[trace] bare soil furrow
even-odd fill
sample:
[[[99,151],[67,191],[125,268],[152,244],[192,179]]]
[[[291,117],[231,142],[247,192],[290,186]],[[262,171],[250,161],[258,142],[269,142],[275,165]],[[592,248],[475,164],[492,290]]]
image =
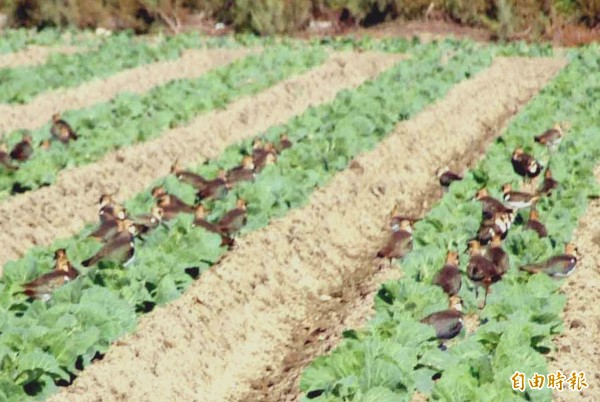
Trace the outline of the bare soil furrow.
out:
[[[71,54],[81,50],[79,48],[72,46],[65,46],[49,47],[32,45],[20,51],[9,53],[4,55],[0,55],[0,68],[11,68],[29,66],[44,63],[51,54],[60,53]]]
[[[97,103],[109,101],[121,92],[142,93],[173,80],[195,78],[214,68],[230,63],[247,55],[248,51],[244,49],[203,49],[201,50],[188,50],[178,59],[144,65],[123,71],[106,78],[98,78],[73,88],[66,88],[54,90],[41,94],[28,103],[21,105],[12,105],[4,104],[0,105],[0,132],[6,133],[18,129],[34,129],[46,124],[54,113],[75,109],[79,109],[91,106]]]
[[[555,391],[554,400],[558,402],[566,402],[586,400],[593,401],[600,401],[600,318],[597,313],[597,307],[600,300],[600,200],[593,200],[588,207],[587,211],[579,222],[579,226],[574,235],[574,240],[580,255],[577,268],[562,288],[567,297],[567,304],[564,313],[564,332],[555,339],[556,350],[550,357],[550,372],[554,373],[559,370],[568,378],[573,371],[584,372],[589,388],[578,392],[567,389],[561,392]],[[600,167],[596,172],[596,178],[600,182]]]
[[[71,386],[55,397],[55,401],[154,401],[177,400],[200,401],[280,401],[297,398],[297,374],[311,358],[332,346],[344,324],[361,324],[364,314],[348,323],[353,311],[367,312],[372,300],[363,298],[376,287],[373,277],[379,282],[386,277],[385,263],[374,260],[374,254],[385,238],[383,227],[387,214],[395,202],[400,202],[408,213],[421,213],[440,195],[434,173],[438,166],[448,164],[459,168],[476,159],[510,116],[518,111],[564,64],[564,60],[511,58],[498,60],[487,70],[453,88],[446,98],[401,125],[374,150],[358,157],[347,170],[339,174],[324,188],[313,194],[308,205],[272,222],[268,227],[245,236],[225,259],[203,275],[180,299],[141,318],[138,330],[114,346],[103,359],[90,367]]]
[[[154,180],[167,174],[172,163],[177,159],[183,164],[198,163],[204,159],[217,157],[230,144],[255,135],[271,126],[285,122],[310,106],[331,101],[341,89],[355,87],[393,65],[401,58],[397,55],[374,53],[336,53],[322,65],[303,75],[286,80],[255,96],[241,99],[224,110],[211,112],[200,116],[188,125],[171,130],[157,139],[113,152],[94,164],[63,171],[54,185],[9,198],[0,204],[0,243],[3,247],[3,252],[0,256],[0,266],[9,260],[20,256],[33,245],[47,245],[56,238],[70,236],[83,227],[86,222],[94,222],[97,218],[96,201],[100,194],[115,192],[118,199],[126,199],[140,192]]]

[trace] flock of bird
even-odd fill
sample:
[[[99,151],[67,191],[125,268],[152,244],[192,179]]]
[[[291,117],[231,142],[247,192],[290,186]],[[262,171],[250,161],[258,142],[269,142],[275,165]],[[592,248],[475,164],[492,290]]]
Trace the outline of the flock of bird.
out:
[[[227,212],[217,221],[213,223],[205,219],[208,212],[203,204],[204,201],[223,198],[236,183],[251,181],[268,165],[275,163],[279,154],[294,145],[284,133],[276,145],[270,142],[265,144],[259,139],[254,141],[251,155],[243,155],[240,165],[229,170],[220,170],[215,179],[208,179],[200,175],[183,169],[177,161],[171,166],[171,172],[178,180],[195,188],[196,192],[196,201],[194,205],[190,205],[174,195],[167,192],[163,186],[154,187],[151,191],[155,204],[147,214],[131,217],[123,205],[116,202],[110,194],[103,194],[98,201],[98,210],[99,222],[96,228],[89,236],[103,244],[96,254],[80,264],[85,267],[92,267],[103,261],[115,261],[127,267],[135,258],[135,237],[144,240],[145,235],[162,224],[175,218],[181,214],[194,214],[193,225],[221,236],[221,245],[231,248],[234,244],[234,237],[247,222],[246,201],[239,198],[234,209]],[[55,250],[54,270],[24,285],[23,290],[27,296],[45,301],[49,301],[54,290],[77,277],[79,273],[68,259],[65,249]]]
[[[502,247],[502,243],[515,219],[517,211],[529,208],[529,219],[524,228],[537,232],[538,237],[547,237],[548,233],[543,223],[539,221],[539,212],[534,208],[540,198],[551,194],[560,184],[553,178],[549,166],[545,168],[535,157],[518,148],[512,154],[511,161],[514,171],[524,178],[524,182],[532,188],[536,188],[534,181],[544,170],[543,182],[533,192],[514,191],[509,183],[502,186],[503,199],[499,200],[490,196],[486,188],[478,190],[474,198],[482,203],[482,221],[476,236],[468,242],[470,258],[466,268],[467,277],[474,283],[477,300],[479,287],[485,290],[483,301],[479,303],[479,309],[484,307],[492,284],[500,281],[509,268],[509,257]],[[433,279],[433,284],[439,286],[449,297],[449,309],[433,313],[423,319],[423,323],[433,326],[437,337],[442,340],[451,339],[460,333],[463,325],[462,300],[458,295],[462,284],[462,275],[459,268],[458,253],[455,249],[447,252],[445,264]],[[412,248],[412,228],[417,219],[401,215],[397,205],[390,215],[389,222],[391,235],[384,247],[377,253],[377,257],[392,259],[404,257]],[[577,251],[573,244],[568,243],[563,254],[555,256],[543,262],[522,266],[518,269],[532,273],[544,273],[553,277],[565,277],[572,273],[577,262]],[[546,131],[534,138],[535,142],[547,146],[551,155],[556,152],[564,134],[560,124]],[[462,176],[443,167],[437,173],[440,184],[446,189],[454,182],[462,180]]]
[[[34,153],[33,141],[29,132],[25,132],[22,136],[21,141],[16,144],[9,150],[6,143],[0,143],[0,164],[6,169],[10,171],[15,171],[19,169],[19,164],[28,160]],[[43,149],[48,149],[51,145],[53,141],[57,141],[66,144],[79,138],[69,123],[62,119],[59,113],[52,116],[52,124],[50,130],[51,138],[42,141],[39,145]]]

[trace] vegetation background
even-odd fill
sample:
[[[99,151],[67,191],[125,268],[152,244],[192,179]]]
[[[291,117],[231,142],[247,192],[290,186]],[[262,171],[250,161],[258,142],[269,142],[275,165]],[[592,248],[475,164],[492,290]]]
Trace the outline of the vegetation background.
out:
[[[333,27],[338,28],[361,25],[368,26],[392,19],[442,19],[463,25],[484,28],[490,31],[492,38],[505,39],[539,39],[550,36],[558,27],[577,26],[594,29],[600,27],[600,0],[0,0],[0,8],[7,16],[9,25],[15,27],[75,26],[81,28],[132,29],[139,33],[146,33],[165,25],[173,31],[178,31],[189,16],[198,16],[207,21],[221,22],[237,31],[248,31],[264,35],[280,33],[292,33],[306,29],[313,21],[328,21]]]

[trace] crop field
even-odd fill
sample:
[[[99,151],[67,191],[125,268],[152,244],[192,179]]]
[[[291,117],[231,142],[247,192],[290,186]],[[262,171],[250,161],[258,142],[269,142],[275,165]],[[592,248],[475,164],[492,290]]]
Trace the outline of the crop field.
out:
[[[424,42],[414,39],[325,38],[306,41],[243,36],[210,38],[191,33],[143,38],[122,34],[98,36],[75,33],[7,31],[0,41],[0,401],[50,400],[55,401],[551,401],[600,400],[600,264],[600,48],[597,44],[570,50],[520,43],[501,45],[452,39]],[[449,185],[437,172],[444,167],[459,175]]]

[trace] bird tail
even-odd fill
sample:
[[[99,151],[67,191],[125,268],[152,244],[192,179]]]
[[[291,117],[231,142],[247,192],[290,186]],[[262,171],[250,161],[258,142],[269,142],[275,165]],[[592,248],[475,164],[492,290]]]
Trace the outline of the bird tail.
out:
[[[235,242],[234,238],[228,235],[223,234],[222,236],[221,234],[222,243],[221,241],[221,246],[226,246],[230,248],[234,246]]]
[[[541,136],[535,136],[534,139],[535,142],[538,143],[542,143],[543,140]]]
[[[33,297],[32,298],[36,296],[36,289],[33,287],[25,287],[25,290],[24,288],[23,293],[29,297]]]

